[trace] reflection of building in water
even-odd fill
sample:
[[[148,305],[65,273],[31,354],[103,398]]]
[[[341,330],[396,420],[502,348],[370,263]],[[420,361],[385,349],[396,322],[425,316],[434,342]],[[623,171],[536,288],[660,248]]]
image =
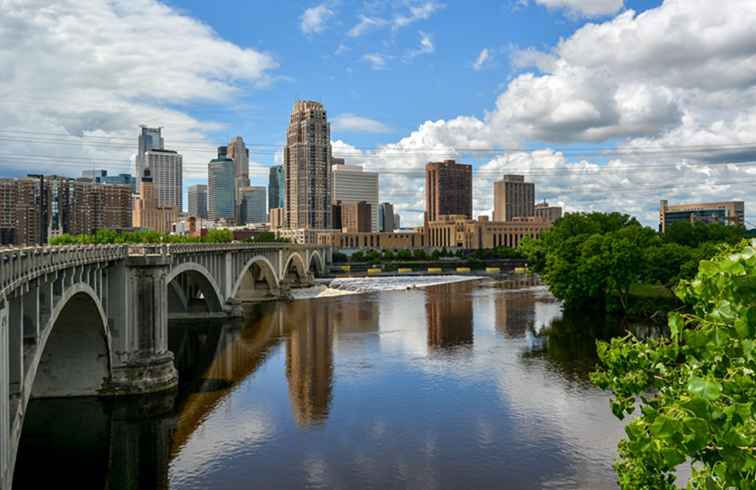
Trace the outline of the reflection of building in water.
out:
[[[332,320],[335,343],[338,349],[347,350],[361,346],[363,342],[373,339],[377,340],[377,336],[369,335],[379,331],[380,317],[380,302],[372,298],[367,298],[363,295],[356,295],[351,297],[341,299],[338,304],[334,304],[330,316]]]
[[[495,299],[495,312],[496,330],[505,336],[512,338],[519,338],[524,336],[529,327],[533,325],[535,317],[535,300],[532,294],[525,292],[499,293]]]
[[[454,288],[447,285],[427,289],[426,304],[427,332],[428,345],[430,349],[439,349],[450,348],[455,346],[473,343],[473,315],[472,300],[466,289],[462,290],[459,285]]]
[[[333,328],[329,314],[329,302],[307,301],[300,301],[292,304],[287,312],[292,331],[287,341],[287,352],[286,359],[290,398],[295,417],[300,425],[310,425],[322,423],[327,419],[331,397],[333,377]]]

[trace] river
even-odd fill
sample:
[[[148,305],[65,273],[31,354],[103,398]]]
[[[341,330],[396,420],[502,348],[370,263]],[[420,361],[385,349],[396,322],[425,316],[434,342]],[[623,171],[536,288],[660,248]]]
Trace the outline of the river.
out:
[[[231,324],[204,323],[172,324],[168,335],[181,373],[178,392],[132,399],[33,400],[29,407],[18,456],[14,488],[43,488],[53,483],[61,488],[136,489],[358,488],[479,489],[616,489],[611,465],[624,427],[611,414],[607,395],[591,385],[587,377],[595,362],[595,340],[622,333],[622,327],[589,317],[564,318],[558,302],[543,288],[526,281],[518,283],[484,280],[410,289],[359,285],[360,293],[256,306],[244,322]],[[350,292],[350,284],[340,284],[340,293]]]

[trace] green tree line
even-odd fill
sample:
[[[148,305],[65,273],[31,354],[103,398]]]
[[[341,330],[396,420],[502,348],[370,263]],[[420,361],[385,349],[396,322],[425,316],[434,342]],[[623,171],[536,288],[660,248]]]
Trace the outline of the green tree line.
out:
[[[169,235],[147,230],[131,231],[119,231],[107,229],[102,229],[93,234],[82,234],[76,235],[64,234],[53,237],[49,240],[49,245],[122,244],[198,243],[228,243],[234,241],[233,231],[226,229],[209,229],[206,235],[200,237],[177,235]],[[275,242],[289,243],[289,239],[277,238],[273,232],[262,232],[245,241],[258,243]]]

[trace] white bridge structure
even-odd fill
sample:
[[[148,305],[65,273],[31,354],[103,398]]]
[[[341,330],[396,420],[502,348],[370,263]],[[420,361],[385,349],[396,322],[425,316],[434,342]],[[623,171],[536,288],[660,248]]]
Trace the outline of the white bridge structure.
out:
[[[314,276],[325,273],[332,256],[330,248],[304,246],[284,243],[230,244],[106,245],[21,248],[0,250],[0,490],[10,489],[27,404],[30,398],[127,395],[157,392],[174,388],[178,381],[172,352],[167,349],[168,318],[178,319],[239,316],[244,303],[285,298],[289,289],[311,285]]]

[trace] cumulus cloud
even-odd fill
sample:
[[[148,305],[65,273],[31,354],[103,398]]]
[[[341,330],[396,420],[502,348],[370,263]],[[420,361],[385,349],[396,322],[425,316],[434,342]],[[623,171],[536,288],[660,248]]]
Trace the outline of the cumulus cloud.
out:
[[[483,48],[476,59],[473,64],[473,69],[476,71],[480,71],[486,63],[490,60],[491,56],[490,52],[488,48]]]
[[[46,155],[34,169],[49,173],[77,174],[79,169],[95,165],[128,172],[128,161],[133,152],[139,123],[166,127],[166,143],[179,150],[171,141],[192,140],[194,149],[202,145],[208,131],[219,129],[221,124],[196,119],[183,109],[193,102],[225,103],[251,88],[269,84],[279,63],[268,54],[252,49],[245,49],[224,40],[208,26],[154,0],[107,1],[97,0],[82,2],[73,0],[37,1],[4,1],[0,18],[0,63],[4,68],[0,78],[0,91],[5,102],[0,105],[0,130],[14,134],[4,145],[3,153],[19,155]],[[4,157],[2,167],[11,173],[15,167],[26,171],[30,160]],[[211,149],[208,141],[208,153],[185,153],[185,162],[206,161]],[[206,169],[186,164],[185,169],[197,176],[206,175]],[[42,138],[41,133],[59,136]],[[70,137],[83,135],[94,139]]]
[[[623,7],[623,0],[534,0],[536,4],[542,5],[549,9],[562,9],[567,11],[569,15],[576,17],[595,17],[604,16],[616,13]]]
[[[379,121],[353,114],[347,113],[338,115],[331,120],[331,126],[334,131],[341,132],[368,133],[389,133],[393,130]]]
[[[328,3],[323,3],[306,9],[301,17],[300,29],[305,34],[318,34],[324,31],[326,27],[327,21],[335,15],[335,12],[330,8]]]

